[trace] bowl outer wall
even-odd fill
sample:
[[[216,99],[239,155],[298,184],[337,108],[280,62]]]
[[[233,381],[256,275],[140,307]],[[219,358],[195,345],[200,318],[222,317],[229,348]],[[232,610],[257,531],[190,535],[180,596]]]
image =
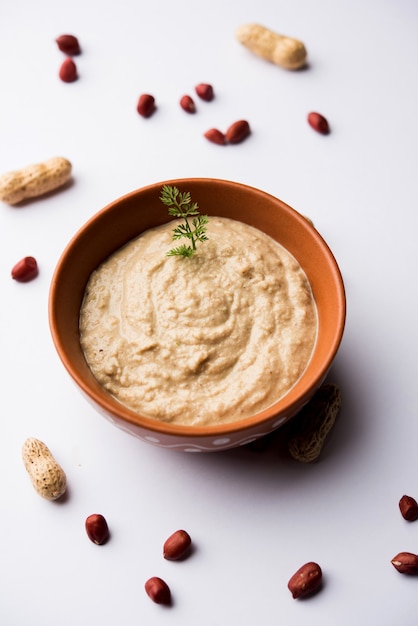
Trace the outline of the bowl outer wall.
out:
[[[217,179],[194,178],[164,181],[133,191],[110,203],[86,222],[68,243],[59,260],[52,279],[49,300],[49,318],[52,337],[59,356],[70,375],[85,394],[106,416],[122,420],[143,432],[165,433],[184,439],[229,434],[245,430],[255,432],[259,424],[283,414],[288,419],[302,408],[325,378],[340,344],[344,329],[346,309],[344,286],[340,271],[331,250],[315,228],[299,213],[280,200],[267,193],[240,183]],[[318,310],[319,323],[317,344],[309,365],[295,387],[283,398],[272,406],[249,418],[228,424],[206,427],[196,427],[173,425],[140,416],[122,405],[105,391],[93,376],[84,358],[79,339],[79,313],[86,284],[93,270],[112,253],[145,230],[168,222],[171,218],[159,198],[163,184],[175,185],[182,191],[191,191],[192,199],[198,201],[200,213],[237,219],[261,230],[273,237],[293,254],[304,270],[310,282]]]

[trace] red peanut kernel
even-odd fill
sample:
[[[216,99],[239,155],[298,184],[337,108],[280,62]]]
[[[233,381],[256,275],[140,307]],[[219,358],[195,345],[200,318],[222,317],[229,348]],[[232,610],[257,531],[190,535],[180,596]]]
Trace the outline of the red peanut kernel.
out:
[[[409,575],[418,575],[418,555],[408,552],[399,552],[391,561],[392,564],[399,573]]]
[[[251,131],[249,124],[246,120],[238,120],[229,126],[226,132],[226,142],[233,144],[240,143],[246,139],[250,135]]]
[[[141,116],[146,118],[152,115],[156,109],[155,98],[150,94],[145,93],[140,95],[137,105],[137,111]]]
[[[59,75],[60,79],[64,82],[69,83],[76,81],[78,77],[77,69],[76,65],[71,57],[67,57],[62,63],[59,71]]]
[[[195,90],[197,95],[203,100],[208,102],[214,99],[214,91],[212,85],[205,83],[201,83],[197,85],[196,84]]]
[[[12,278],[17,281],[22,282],[27,282],[35,278],[38,274],[38,267],[37,262],[35,258],[31,256],[28,256],[23,258],[17,263],[13,266],[11,273]]]
[[[67,34],[63,34],[56,38],[56,42],[60,50],[66,54],[72,56],[79,55],[81,52],[80,46],[77,38],[73,35]]]
[[[145,584],[145,591],[152,601],[158,604],[169,605],[171,602],[171,594],[170,589],[166,582],[160,578],[154,576],[147,580]]]
[[[188,95],[184,95],[180,100],[180,105],[183,110],[189,113],[195,113],[196,111],[196,107],[194,102],[192,98]]]
[[[167,560],[179,560],[185,557],[189,553],[191,546],[192,541],[190,536],[185,530],[181,529],[176,531],[165,540],[163,547],[163,557]]]
[[[311,127],[317,132],[321,134],[326,135],[330,133],[329,125],[327,120],[324,116],[319,113],[315,112],[310,112],[307,117],[308,122]]]
[[[213,143],[220,145],[226,145],[226,137],[224,133],[223,133],[219,130],[215,128],[211,128],[204,133],[205,138],[207,139]]]
[[[322,582],[322,571],[320,566],[314,562],[309,562],[301,566],[290,579],[288,583],[288,588],[292,594],[292,597],[295,599],[309,595],[318,590]]]
[[[403,495],[399,502],[400,511],[404,519],[408,521],[416,521],[418,518],[418,504],[416,500],[412,497],[407,495]]]
[[[99,514],[91,514],[86,518],[85,522],[85,526],[86,532],[90,540],[97,545],[102,545],[108,541],[109,537],[109,530],[107,522],[103,515]]]

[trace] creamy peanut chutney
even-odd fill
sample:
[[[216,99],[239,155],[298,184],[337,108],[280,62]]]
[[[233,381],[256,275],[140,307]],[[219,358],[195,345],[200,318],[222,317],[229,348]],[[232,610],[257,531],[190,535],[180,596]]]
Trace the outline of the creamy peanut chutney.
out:
[[[239,420],[268,407],[289,391],[303,373],[311,357],[317,334],[317,313],[310,286],[301,267],[291,254],[266,234],[241,222],[211,216],[207,229],[208,241],[200,244],[192,258],[165,255],[173,247],[172,231],[176,221],[145,232],[112,255],[92,274],[87,285],[80,315],[80,338],[86,359],[94,375],[106,390],[122,403],[145,416],[172,423],[200,426]]]

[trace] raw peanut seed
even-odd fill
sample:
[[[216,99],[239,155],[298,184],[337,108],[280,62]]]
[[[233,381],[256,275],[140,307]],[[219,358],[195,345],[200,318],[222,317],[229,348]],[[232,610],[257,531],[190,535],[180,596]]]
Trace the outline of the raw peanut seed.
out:
[[[59,49],[66,54],[71,56],[80,55],[81,51],[78,40],[74,35],[66,34],[60,36],[55,40],[57,44]]]
[[[165,542],[163,548],[163,555],[165,559],[170,560],[178,560],[185,556],[189,550],[191,546],[191,538],[189,534],[184,530],[176,530]]]
[[[35,258],[31,256],[28,256],[23,258],[17,263],[13,266],[11,273],[12,278],[20,282],[27,282],[35,278],[38,274],[38,267],[37,262]]]
[[[90,540],[94,543],[98,545],[105,544],[109,537],[109,531],[107,522],[103,515],[99,514],[93,514],[88,516],[85,522],[85,526],[87,534]]]
[[[154,112],[156,110],[155,99],[152,95],[148,94],[141,94],[138,100],[137,107],[137,112],[143,117],[150,117]]]
[[[165,581],[158,577],[152,577],[146,581],[145,586],[145,591],[154,603],[160,604],[169,605],[171,601],[171,594],[170,589]]]
[[[329,134],[330,130],[328,122],[326,118],[322,115],[316,112],[310,112],[307,117],[308,122],[311,127],[317,132],[321,134],[325,135]]]
[[[399,506],[401,513],[405,520],[410,521],[414,521],[418,519],[418,505],[417,501],[413,498],[409,496],[403,495],[399,502]]]
[[[188,112],[189,113],[195,113],[196,111],[196,107],[194,102],[192,98],[188,95],[184,95],[180,100],[180,105],[184,111]]]
[[[68,56],[63,62],[60,68],[59,72],[59,76],[62,81],[68,83],[76,81],[78,77],[76,63]]]
[[[418,574],[418,555],[412,553],[406,552],[401,552],[394,557],[391,562],[397,571],[404,574],[414,575]]]
[[[197,85],[196,84],[195,90],[198,97],[207,102],[212,101],[214,97],[214,91],[212,85],[205,83],[201,83]]]
[[[220,145],[225,145],[226,143],[226,137],[224,133],[223,133],[219,130],[215,128],[211,128],[204,133],[204,135],[207,139],[213,143]]]
[[[299,568],[291,578],[288,583],[288,587],[294,599],[296,599],[307,595],[317,590],[322,582],[322,572],[320,566],[314,562],[308,562]]]
[[[226,132],[226,139],[228,143],[234,144],[239,143],[246,139],[250,134],[250,128],[249,123],[245,120],[239,120],[230,125]]]

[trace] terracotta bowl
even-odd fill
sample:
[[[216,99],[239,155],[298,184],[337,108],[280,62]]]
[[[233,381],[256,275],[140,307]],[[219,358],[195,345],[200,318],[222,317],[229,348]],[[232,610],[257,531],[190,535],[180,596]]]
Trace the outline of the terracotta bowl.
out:
[[[117,426],[146,442],[167,448],[195,452],[221,450],[244,445],[275,430],[295,415],[311,397],[324,380],[339,347],[345,323],[345,295],[342,277],[333,255],[324,240],[307,219],[280,200],[264,192],[239,183],[214,179],[195,178],[166,181],[151,185],[132,192],[111,203],[91,218],[70,241],[59,260],[51,284],[49,303],[49,322],[54,343],[59,356],[68,372],[80,389],[99,411]],[[113,252],[146,229],[165,223],[170,219],[166,208],[159,199],[163,184],[176,185],[182,191],[190,191],[193,199],[198,200],[201,213],[226,217],[242,221],[267,233],[290,251],[300,263],[310,282],[318,310],[319,328],[315,350],[306,371],[294,387],[280,400],[268,408],[248,418],[225,425],[198,427],[166,424],[140,415],[122,405],[100,386],[92,374],[83,355],[79,338],[79,313],[85,287],[91,272]]]

